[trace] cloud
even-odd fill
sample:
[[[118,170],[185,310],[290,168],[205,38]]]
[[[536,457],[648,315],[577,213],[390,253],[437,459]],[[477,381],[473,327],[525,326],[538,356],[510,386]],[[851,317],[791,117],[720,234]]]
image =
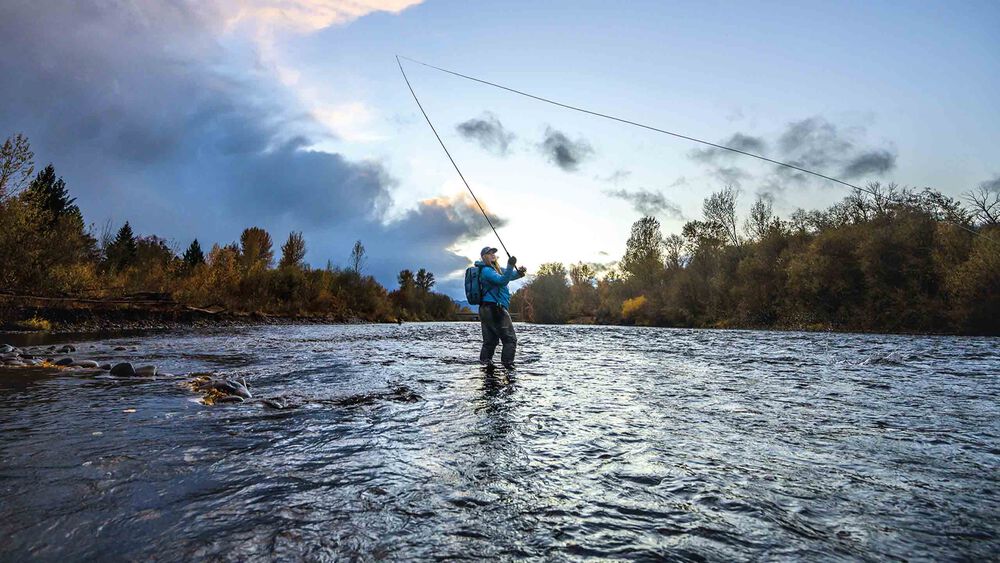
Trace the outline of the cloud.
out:
[[[980,188],[990,191],[1000,193],[1000,173],[991,179],[980,183]]]
[[[248,24],[263,28],[287,30],[302,33],[317,31],[335,25],[343,25],[375,12],[385,12],[397,14],[409,7],[420,4],[423,0],[218,0],[213,3],[228,28]]]
[[[453,250],[455,246],[489,233],[491,229],[473,200],[465,194],[455,196],[434,198],[422,201],[399,217],[383,225],[367,245],[370,257],[369,268],[379,279],[393,280],[401,267],[424,267],[442,277],[470,264],[469,257],[459,254]],[[507,224],[506,218],[496,216],[487,209],[493,223],[498,229]]]
[[[772,152],[775,159],[789,164],[847,180],[874,175],[883,175],[896,167],[896,153],[892,147],[858,147],[858,139],[864,136],[866,128],[858,127],[844,129],[819,116],[790,122],[772,141],[738,132],[719,144],[756,154],[765,155]],[[756,179],[758,192],[773,197],[783,192],[789,185],[802,184],[815,179],[812,175],[791,168],[768,165],[766,173],[757,178],[748,170],[751,158],[717,148],[695,149],[688,155],[694,160],[706,165],[708,175],[722,183],[738,186]],[[819,185],[831,185],[828,181]]]
[[[778,144],[783,157],[791,160],[790,164],[808,168],[822,169],[845,158],[853,148],[853,143],[843,137],[835,125],[820,117],[814,117],[790,123],[778,139]]]
[[[718,144],[729,148],[762,155],[767,151],[767,144],[763,138],[737,132],[727,139],[719,142]],[[694,160],[702,162],[711,163],[717,160],[721,157],[741,157],[736,153],[715,147],[708,147],[706,148],[693,150],[690,155]]]
[[[0,36],[15,57],[0,57],[1,137],[20,131],[30,138],[38,161],[54,163],[89,222],[130,220],[139,233],[161,235],[184,247],[194,237],[206,243],[235,241],[244,227],[255,225],[268,229],[278,241],[290,230],[304,230],[311,264],[345,263],[353,241],[361,238],[371,254],[372,272],[384,283],[391,283],[398,266],[416,260],[442,276],[465,263],[450,250],[458,243],[483,233],[484,221],[475,222],[467,203],[460,199],[422,202],[397,217],[389,215],[397,182],[383,161],[355,159],[315,148],[330,137],[329,129],[290,93],[271,69],[254,64],[254,56],[221,46],[217,3],[180,3],[149,0],[54,0],[42,4],[28,0],[10,0],[0,3]]]
[[[509,146],[515,137],[513,133],[507,131],[497,117],[489,112],[484,112],[481,118],[472,118],[457,125],[456,129],[464,139],[476,141],[484,149],[495,154],[503,156],[507,154]]]
[[[632,205],[634,210],[646,216],[666,216],[673,219],[682,220],[684,216],[679,206],[669,200],[659,191],[652,191],[641,188],[633,191],[622,189],[605,191],[605,194],[611,197],[627,201]]]
[[[844,166],[841,173],[842,177],[849,179],[866,176],[871,174],[880,175],[895,168],[896,157],[895,153],[882,149],[876,149],[863,152],[851,158]]]
[[[594,154],[594,150],[588,142],[582,138],[575,141],[571,140],[563,133],[548,126],[545,132],[545,137],[539,148],[549,161],[565,171],[571,172],[577,170],[579,165]]]
[[[618,169],[607,176],[603,177],[595,175],[593,179],[610,183],[617,185],[626,179],[631,176],[632,172],[624,169]]]

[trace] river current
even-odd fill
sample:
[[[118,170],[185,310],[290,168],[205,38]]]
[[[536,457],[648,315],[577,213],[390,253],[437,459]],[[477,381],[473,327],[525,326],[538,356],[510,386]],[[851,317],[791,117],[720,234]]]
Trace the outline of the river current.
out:
[[[263,327],[73,340],[76,358],[153,364],[176,377],[118,378],[86,372],[0,368],[0,560],[177,560],[504,559],[837,560],[977,560],[997,558],[1000,542],[1000,339],[613,327],[519,325],[519,366],[515,372],[484,372],[476,363],[480,328],[471,322],[391,325]],[[255,398],[243,403],[205,405],[184,381],[205,371],[245,380]]]

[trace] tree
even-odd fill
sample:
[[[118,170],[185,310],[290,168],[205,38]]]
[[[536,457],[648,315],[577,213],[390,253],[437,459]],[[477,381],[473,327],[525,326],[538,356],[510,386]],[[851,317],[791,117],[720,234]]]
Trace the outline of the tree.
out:
[[[436,284],[434,274],[427,271],[422,267],[417,273],[415,279],[416,287],[425,292],[430,292],[431,288]]]
[[[82,216],[78,207],[74,203],[76,198],[70,198],[65,183],[62,178],[56,176],[54,166],[50,164],[37,174],[22,195],[25,201],[42,214],[50,226],[54,224],[64,217],[78,218],[82,225]]]
[[[683,255],[684,245],[684,239],[680,236],[676,234],[672,234],[665,239],[663,244],[665,251],[666,264],[669,269],[681,269],[684,265],[684,259]]]
[[[542,264],[529,285],[521,290],[530,292],[531,308],[534,322],[556,324],[566,323],[569,312],[570,288],[567,282],[567,272],[563,264],[556,262]]]
[[[632,225],[630,237],[626,244],[626,251],[620,265],[622,270],[637,280],[639,284],[648,287],[653,285],[655,278],[663,268],[662,246],[663,242],[659,222],[655,217],[647,216],[637,221]]]
[[[289,235],[288,240],[282,246],[282,257],[279,264],[280,268],[297,267],[301,267],[306,253],[306,245],[302,233],[293,231]]]
[[[355,273],[360,275],[367,260],[365,247],[362,244],[360,240],[357,240],[353,246],[350,258],[350,263],[351,267]]]
[[[770,199],[759,196],[751,207],[749,216],[745,224],[745,231],[748,237],[752,241],[759,241],[765,237],[771,229],[775,227],[776,223],[773,213],[773,205]]]
[[[247,271],[259,269],[264,270],[269,269],[273,264],[274,257],[272,241],[270,234],[264,229],[257,227],[251,227],[244,230],[240,237],[241,249],[241,259],[243,270]]]
[[[404,292],[413,290],[416,286],[414,275],[412,271],[408,269],[403,269],[398,275],[399,289]]]
[[[741,242],[738,232],[736,217],[736,204],[739,192],[734,186],[726,186],[722,191],[714,193],[703,202],[703,215],[706,222],[717,225],[720,227],[725,236],[725,240],[732,246],[740,246]]]
[[[197,266],[205,263],[205,258],[201,247],[198,240],[195,238],[183,255],[183,262],[190,270]]]
[[[134,264],[138,252],[138,248],[135,236],[129,222],[127,221],[119,230],[114,240],[106,249],[106,260],[112,271],[119,271]]]
[[[16,195],[32,175],[34,171],[33,153],[27,138],[19,133],[12,137],[8,137],[0,148],[0,203],[8,196]]]
[[[598,303],[596,272],[595,268],[589,264],[580,262],[570,266],[569,275],[571,283],[570,292],[569,314],[574,317],[594,316]]]
[[[982,225],[989,226],[997,225],[1000,221],[1000,191],[989,190],[987,186],[983,185],[976,189],[966,193],[965,196],[972,208],[972,212],[976,222]]]

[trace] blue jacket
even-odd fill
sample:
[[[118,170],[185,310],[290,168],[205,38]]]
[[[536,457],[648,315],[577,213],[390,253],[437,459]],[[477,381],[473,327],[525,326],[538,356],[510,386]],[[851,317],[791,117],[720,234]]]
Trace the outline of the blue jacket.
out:
[[[502,274],[497,273],[495,269],[484,262],[480,260],[475,262],[475,266],[480,267],[483,295],[482,302],[495,302],[508,309],[510,305],[510,293],[508,287],[508,282],[524,277],[516,268],[509,266],[503,270]]]

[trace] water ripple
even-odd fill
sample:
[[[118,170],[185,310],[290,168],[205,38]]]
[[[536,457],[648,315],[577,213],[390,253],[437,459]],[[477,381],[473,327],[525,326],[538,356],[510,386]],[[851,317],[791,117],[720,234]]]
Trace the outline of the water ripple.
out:
[[[94,340],[79,356],[110,361],[140,357],[174,374],[210,372],[245,378],[256,396],[278,399],[286,408],[274,410],[257,403],[205,406],[176,379],[134,381],[55,372],[0,371],[0,559],[317,560],[342,559],[548,559],[795,560],[990,559],[1000,552],[1000,380],[998,339],[527,325],[520,327],[521,366],[517,373],[483,373],[475,364],[479,326],[460,324],[271,327]]]

